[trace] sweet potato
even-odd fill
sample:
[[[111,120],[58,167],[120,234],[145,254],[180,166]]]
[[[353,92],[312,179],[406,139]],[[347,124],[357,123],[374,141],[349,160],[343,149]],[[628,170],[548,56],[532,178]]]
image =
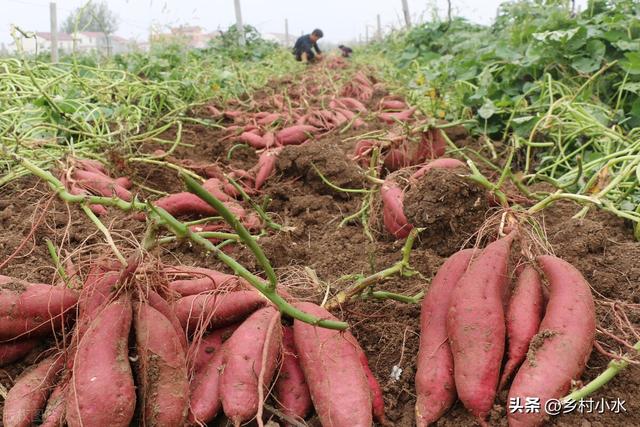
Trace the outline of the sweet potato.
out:
[[[437,158],[441,156],[445,153],[447,144],[446,140],[444,139],[441,129],[431,128],[424,132],[423,131],[418,152],[419,152],[419,157],[424,160]]]
[[[228,326],[213,330],[200,338],[193,341],[190,346],[187,359],[187,365],[194,373],[196,378],[209,363],[216,353],[219,351],[223,344],[232,334],[240,324],[233,324]]]
[[[293,330],[289,325],[283,328],[283,354],[281,368],[274,388],[275,398],[281,410],[285,415],[296,418],[303,419],[307,416],[313,407],[309,390],[299,361],[299,357],[294,343]]]
[[[402,111],[407,109],[408,108],[407,104],[403,101],[395,99],[382,99],[380,102],[380,108],[381,110]]]
[[[316,127],[308,125],[296,125],[285,128],[281,130],[276,133],[276,140],[279,144],[284,145],[295,145],[300,144],[308,140],[312,134],[313,134],[319,130]]]
[[[76,169],[73,173],[73,177],[79,185],[99,195],[106,197],[110,197],[115,196],[126,201],[131,201],[132,197],[131,192],[117,183],[110,177],[97,173]]]
[[[498,383],[505,342],[505,320],[503,303],[508,281],[507,269],[510,248],[516,234],[512,233],[506,237],[489,244],[473,262],[454,288],[447,318],[447,330],[454,361],[454,371],[456,389],[460,399],[468,410],[482,423],[492,408]]]
[[[274,172],[278,154],[280,153],[281,149],[277,148],[276,149],[264,150],[259,157],[257,167],[254,189],[259,190],[266,181]]]
[[[66,403],[66,421],[70,427],[89,425],[129,426],[134,414],[136,403],[136,394],[128,354],[128,341],[132,318],[132,309],[130,301],[126,295],[106,305],[95,318],[79,342],[74,361],[72,378]]]
[[[369,166],[371,154],[372,149],[380,144],[379,142],[374,140],[365,140],[367,139],[358,141],[355,147],[354,154],[354,160],[357,160],[361,166]]]
[[[248,144],[254,148],[258,149],[262,149],[266,147],[266,144],[263,137],[257,134],[250,132],[245,132],[238,136],[238,141]]]
[[[216,178],[210,178],[202,183],[202,187],[218,199],[223,202],[228,202],[234,200],[231,196],[225,192],[225,184],[220,179]]]
[[[339,103],[340,103],[346,107],[347,109],[361,113],[365,113],[367,112],[367,108],[366,107],[363,103],[356,99],[349,97],[343,97],[338,99]]]
[[[281,114],[277,113],[270,113],[257,120],[257,124],[262,125],[270,125],[281,118]]]
[[[338,331],[314,326],[295,319],[294,324],[294,339],[301,366],[308,384],[313,403],[322,425],[336,427],[369,427],[373,424],[371,394],[367,378],[359,357],[358,350],[344,334]],[[296,308],[323,319],[337,320],[329,312],[313,303],[297,303]]]
[[[410,166],[416,162],[403,144],[402,146],[398,147],[393,147],[389,149],[386,153],[384,157],[384,165],[389,171],[393,171],[401,169],[405,167]]]
[[[366,354],[352,334],[348,330],[345,334],[346,338],[350,340],[358,352],[359,359],[362,367],[367,378],[371,395],[372,407],[372,415],[378,423],[384,426],[390,425],[390,424],[386,417],[382,390],[378,382],[370,368]]]
[[[386,230],[399,239],[404,238],[408,236],[413,227],[408,221],[403,210],[403,201],[404,195],[402,189],[394,182],[386,179],[381,188],[380,192],[383,205],[383,218]]]
[[[170,320],[149,304],[141,303],[134,306],[135,316],[135,329],[136,341],[140,363],[139,382],[143,419],[142,425],[151,426],[182,427],[187,416],[189,403],[189,382],[187,372],[185,352],[180,339],[185,333],[179,334]]]
[[[58,383],[49,396],[45,409],[42,416],[42,422],[41,427],[63,427],[65,420],[65,399],[68,393],[69,378],[66,378]]]
[[[448,169],[463,168],[467,166],[464,163],[456,159],[450,158],[441,158],[439,159],[433,160],[420,167],[418,170],[411,175],[411,179],[416,180],[420,178],[432,169]]]
[[[378,113],[378,118],[382,121],[386,123],[391,124],[395,123],[399,121],[402,122],[411,119],[417,109],[414,106],[413,108],[406,110],[398,112],[386,112]]]
[[[259,407],[261,394],[265,399],[276,368],[282,340],[282,328],[280,322],[280,313],[275,307],[265,307],[254,313],[242,323],[225,344],[222,350],[223,354],[224,366],[220,384],[220,395],[224,412],[236,427],[256,416]]]
[[[190,424],[206,424],[215,418],[220,410],[222,405],[220,398],[220,382],[222,371],[224,367],[223,360],[224,353],[220,347],[207,362],[200,371],[195,373],[194,377],[190,383],[190,402],[188,419]]]
[[[25,357],[27,355],[38,346],[38,340],[34,338],[29,339],[23,339],[12,341],[0,342],[0,367],[10,364]]]
[[[192,276],[194,278],[184,279],[179,279],[171,281],[168,285],[171,290],[176,292],[183,296],[187,296],[215,290],[224,287],[225,289],[234,290],[241,287],[248,286],[248,284],[243,278],[213,270],[195,267],[180,267],[177,269]]]
[[[420,322],[420,345],[417,360],[417,367],[415,381],[417,399],[416,404],[416,426],[425,427],[439,419],[453,404],[456,399],[456,392],[454,376],[454,362],[447,335],[446,320],[452,294],[455,286],[466,270],[474,253],[474,249],[466,249],[455,253],[449,257],[439,269],[432,281],[427,293],[422,302]]]
[[[64,358],[60,355],[55,355],[43,360],[20,376],[14,385],[9,391],[4,402],[3,417],[3,425],[6,427],[27,427],[34,424],[38,415],[44,408],[54,383],[58,377],[60,371],[64,364]]]
[[[265,305],[267,301],[260,293],[252,290],[218,293],[212,292],[184,297],[175,302],[174,310],[183,327],[193,334],[200,325],[212,329],[231,324],[244,319],[259,308]]]
[[[12,340],[18,338],[37,337],[46,336],[61,328],[66,318],[71,317],[70,311],[77,302],[77,294],[73,291],[64,287],[44,284],[32,284],[6,276],[0,276],[0,340]]]
[[[542,409],[549,399],[562,398],[569,390],[573,381],[580,378],[593,347],[596,323],[594,302],[589,285],[579,271],[566,261],[551,255],[537,257],[537,262],[541,268],[550,288],[549,300],[538,333],[532,340],[527,357],[515,376],[509,394],[509,400],[518,399],[524,404],[526,397],[539,397]],[[509,426],[537,426],[542,424],[545,415],[544,411],[527,413],[516,411],[512,413],[508,411]]]
[[[182,350],[186,353],[188,346],[185,332],[181,325],[181,324],[172,308],[166,300],[154,291],[149,290],[146,296],[148,300],[148,304],[154,309],[156,310],[170,322],[180,343]]]
[[[510,299],[506,317],[508,344],[508,358],[504,368],[499,387],[501,390],[511,375],[520,365],[524,360],[532,338],[538,333],[544,307],[541,278],[533,266],[527,265],[518,276],[516,286]]]

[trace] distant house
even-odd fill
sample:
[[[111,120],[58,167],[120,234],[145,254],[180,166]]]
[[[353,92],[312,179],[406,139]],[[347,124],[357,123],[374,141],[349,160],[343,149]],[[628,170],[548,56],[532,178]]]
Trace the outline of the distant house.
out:
[[[206,48],[209,41],[220,35],[220,32],[205,33],[203,28],[199,26],[181,26],[171,28],[169,33],[164,33],[152,34],[150,38],[151,42],[180,42],[194,48]]]
[[[103,54],[111,54],[127,52],[135,46],[135,42],[130,41],[117,35],[107,35],[101,32],[80,32],[71,34],[61,32],[57,33],[58,48],[61,53],[84,52],[95,52]],[[52,37],[50,32],[36,32],[34,37],[21,39],[22,49],[26,54],[35,54],[39,52],[46,52],[51,50],[51,41]],[[11,44],[10,48],[15,51],[15,45]]]

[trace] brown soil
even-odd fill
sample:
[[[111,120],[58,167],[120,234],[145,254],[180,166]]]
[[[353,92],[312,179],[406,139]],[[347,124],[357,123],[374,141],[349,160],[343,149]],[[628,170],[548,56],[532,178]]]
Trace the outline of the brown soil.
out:
[[[322,182],[311,163],[333,184],[347,188],[367,188],[361,170],[346,156],[353,142],[341,142],[346,136],[331,135],[317,141],[284,149],[279,157],[276,176],[271,178],[257,198],[259,202],[270,199],[268,210],[275,221],[293,228],[290,232],[269,232],[258,240],[276,270],[282,284],[298,297],[320,302],[329,286],[330,297],[352,282],[343,275],[368,275],[391,266],[400,259],[403,242],[393,241],[386,236],[371,243],[358,223],[337,227],[342,219],[360,208],[363,194],[335,191]],[[73,253],[72,260],[80,265],[108,250],[101,235],[77,206],[68,206],[55,198],[44,208],[51,195],[47,187],[34,178],[23,178],[0,189],[0,262],[6,260],[26,238],[26,244],[0,273],[34,282],[55,283],[55,270],[45,244],[45,238]],[[426,228],[411,253],[411,265],[418,273],[408,277],[392,277],[375,288],[412,296],[428,287],[428,283],[447,256],[463,246],[473,245],[471,238],[490,212],[484,191],[450,171],[435,171],[407,192],[405,202],[407,216],[413,224]],[[629,224],[600,211],[590,211],[582,221],[570,218],[580,209],[572,203],[557,203],[537,217],[544,227],[554,252],[577,267],[589,281],[598,300],[612,299],[640,305],[640,244],[633,241]],[[384,389],[387,415],[394,426],[404,427],[414,426],[415,393],[413,380],[419,341],[420,306],[385,300],[364,299],[345,306],[334,314],[348,322],[367,354],[371,367]],[[624,399],[627,411],[623,414],[571,414],[553,418],[549,425],[568,426],[640,426],[640,369],[632,366],[591,397],[595,399]],[[226,167],[249,169],[258,159],[251,149],[237,149],[229,162],[225,156],[234,143],[222,140],[222,131],[197,125],[184,125],[182,141],[194,147],[178,147],[172,157],[203,162],[219,161]],[[113,168],[147,187],[166,192],[181,191],[183,186],[174,170],[160,166],[136,162],[123,164],[114,160]],[[166,264],[180,263],[229,271],[218,260],[186,242],[170,244],[156,253]],[[118,245],[130,251],[137,245],[131,239],[141,239],[146,224],[130,218],[129,214],[110,209],[103,222],[112,229]],[[471,426],[477,425],[459,402],[436,425],[443,426]],[[594,350],[582,379],[589,382],[606,367],[609,360]],[[480,150],[484,145],[473,140],[459,127],[446,131],[458,145]],[[28,361],[0,369],[0,383],[8,388]],[[240,246],[232,254],[248,269],[259,274],[260,269],[253,255]],[[506,391],[497,398],[491,424],[505,426]],[[611,327],[611,314],[599,304],[598,320],[601,327]],[[150,142],[140,149],[146,153],[168,146]],[[390,378],[394,365],[403,370],[398,381]],[[629,311],[629,319],[636,326],[640,325],[638,312]],[[176,130],[170,130],[162,138],[172,140]],[[146,190],[138,190],[143,198],[152,194]]]

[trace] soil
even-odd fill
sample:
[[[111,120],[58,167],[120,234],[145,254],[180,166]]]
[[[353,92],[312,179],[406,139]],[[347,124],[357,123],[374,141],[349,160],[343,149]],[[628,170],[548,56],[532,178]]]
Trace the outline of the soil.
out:
[[[341,135],[333,134],[302,145],[286,147],[278,158],[276,175],[270,178],[260,193],[254,196],[259,203],[269,201],[267,209],[273,220],[292,229],[280,232],[269,231],[258,240],[277,273],[281,285],[298,298],[321,302],[329,287],[329,298],[353,282],[353,275],[369,275],[399,262],[404,241],[395,241],[385,231],[371,243],[358,222],[340,225],[341,220],[361,208],[363,194],[342,192],[330,187],[319,177],[312,164],[334,185],[345,188],[370,188],[362,172],[349,157],[353,143],[344,139],[376,128],[371,124],[365,129]],[[47,238],[63,249],[61,258],[69,257],[82,271],[92,258],[109,252],[102,236],[77,206],[67,205],[56,199],[45,185],[33,177],[25,177],[0,188],[0,264],[16,253],[0,270],[2,274],[34,282],[55,283],[55,269],[45,243]],[[473,236],[493,212],[485,191],[452,171],[433,170],[407,191],[405,198],[405,211],[410,222],[426,229],[415,244],[409,260],[415,275],[396,276],[376,285],[376,289],[412,296],[425,289],[447,255],[476,243]],[[640,304],[640,245],[633,240],[630,224],[606,213],[591,209],[583,219],[572,219],[580,208],[571,202],[558,202],[535,217],[543,226],[553,252],[576,266],[590,283],[598,302],[614,300],[629,304]],[[387,415],[393,426],[414,427],[415,388],[413,383],[419,339],[420,306],[387,300],[361,299],[337,309],[334,314],[348,322],[368,356],[370,365],[383,388]],[[550,419],[549,426],[640,426],[640,370],[632,365],[591,397],[596,400],[625,400],[626,413],[567,414]],[[188,123],[183,127],[182,142],[191,146],[178,146],[170,158],[207,163],[217,161],[226,169],[251,169],[258,157],[250,148],[237,148],[229,161],[226,153],[235,144],[221,130]],[[159,198],[152,190],[170,193],[185,189],[174,170],[155,164],[122,161],[122,153],[109,153],[113,175],[126,174],[143,187],[136,187],[141,198]],[[110,208],[103,221],[125,254],[136,249],[145,229],[145,223],[131,218],[131,214]],[[184,264],[229,271],[218,260],[186,242],[176,242],[153,252],[167,264]],[[437,426],[474,426],[475,422],[459,402],[438,422]],[[485,145],[469,137],[462,128],[451,128],[446,131],[457,146],[481,151]],[[609,360],[594,350],[582,379],[585,383],[603,371]],[[33,362],[32,358],[0,369],[0,383],[8,389],[20,371]],[[235,246],[231,254],[249,270],[261,274],[257,260],[246,248]],[[492,425],[506,426],[506,392],[501,392],[490,419]],[[598,327],[613,329],[613,320],[606,304],[598,304]],[[151,141],[140,148],[146,154],[168,147]],[[626,310],[631,324],[640,326],[639,310]],[[173,140],[175,128],[162,135],[162,139]],[[391,377],[392,370],[401,370],[398,380]],[[495,228],[488,227],[487,235],[495,235]],[[315,418],[308,425],[320,425]]]

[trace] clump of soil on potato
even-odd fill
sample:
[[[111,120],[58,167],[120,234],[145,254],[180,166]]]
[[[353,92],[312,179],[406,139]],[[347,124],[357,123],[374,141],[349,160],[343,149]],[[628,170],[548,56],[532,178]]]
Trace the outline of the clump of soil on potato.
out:
[[[459,176],[459,171],[442,169],[433,169],[426,174],[416,183],[410,186],[404,197],[404,211],[409,222],[415,227],[425,227],[419,238],[422,244],[433,249],[441,256],[448,256],[460,249],[472,236],[485,220],[489,208],[486,190],[477,184]]]
[[[338,187],[347,188],[364,188],[364,178],[360,169],[353,164],[345,155],[341,148],[336,143],[323,140],[310,142],[296,146],[286,146],[278,156],[277,170],[288,177],[301,177],[304,183],[310,186],[310,189],[322,194],[341,195],[348,199],[349,194],[332,189],[324,183],[312,165],[315,165],[325,178]]]

